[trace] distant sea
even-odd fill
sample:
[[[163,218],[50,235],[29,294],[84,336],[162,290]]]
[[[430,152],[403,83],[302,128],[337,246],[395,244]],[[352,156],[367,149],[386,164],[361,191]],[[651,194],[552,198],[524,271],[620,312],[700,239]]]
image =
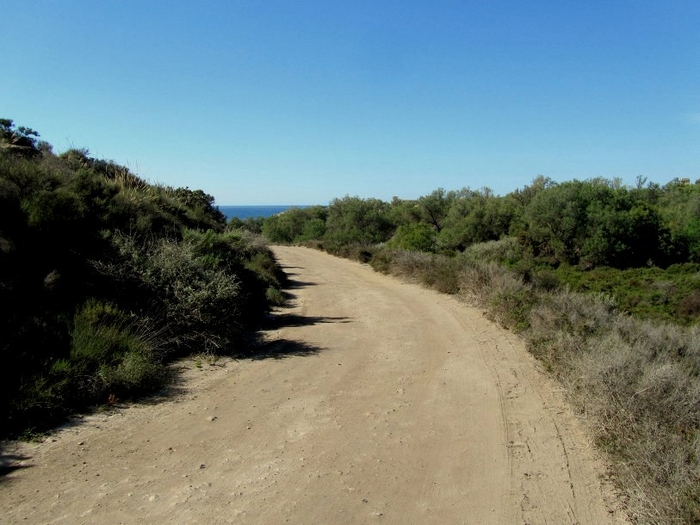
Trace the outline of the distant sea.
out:
[[[218,207],[228,220],[234,217],[243,220],[249,218],[262,217],[264,218],[269,217],[287,210],[291,208],[305,208],[309,206],[301,205],[280,205],[254,206],[220,206]]]

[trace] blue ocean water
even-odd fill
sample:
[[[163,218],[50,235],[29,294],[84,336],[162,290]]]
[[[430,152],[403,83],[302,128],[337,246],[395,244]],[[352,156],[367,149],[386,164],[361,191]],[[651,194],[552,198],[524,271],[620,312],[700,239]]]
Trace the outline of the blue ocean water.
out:
[[[228,220],[234,217],[244,220],[248,218],[262,217],[265,218],[282,212],[292,208],[304,208],[309,206],[278,205],[258,206],[251,205],[249,206],[220,206],[218,207]]]

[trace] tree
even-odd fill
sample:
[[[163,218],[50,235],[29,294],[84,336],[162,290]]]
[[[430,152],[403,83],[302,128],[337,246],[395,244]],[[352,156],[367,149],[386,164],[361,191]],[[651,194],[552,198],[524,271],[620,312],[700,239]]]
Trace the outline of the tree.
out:
[[[433,226],[438,234],[442,229],[444,221],[456,196],[455,192],[446,192],[443,188],[439,188],[428,195],[418,199],[418,204],[422,217],[423,221]]]
[[[556,185],[538,192],[526,208],[523,215],[524,230],[520,237],[536,256],[545,256],[557,263],[580,264],[586,267],[606,265],[621,268],[641,266],[651,262],[659,265],[664,259],[662,250],[665,233],[657,207],[642,199],[637,190],[628,190],[617,182],[598,178],[582,182],[577,180]]]
[[[493,240],[497,240],[510,233],[512,223],[521,215],[522,207],[517,200],[511,196],[501,197],[496,197],[489,188],[483,188],[479,190],[464,188],[457,193],[443,222],[443,227],[438,237],[438,244],[443,248],[449,250],[463,250],[472,244]]]
[[[226,217],[215,204],[215,198],[201,190],[191,190],[188,188],[178,188],[173,191],[173,196],[191,211],[188,215],[195,223],[204,225],[207,228],[212,228],[220,232],[223,231],[226,225]]]
[[[347,196],[341,199],[334,199],[329,205],[325,239],[331,243],[337,246],[355,243],[370,245],[387,241],[394,234],[395,226],[391,218],[391,208],[389,204],[377,199],[362,199],[358,197]]]

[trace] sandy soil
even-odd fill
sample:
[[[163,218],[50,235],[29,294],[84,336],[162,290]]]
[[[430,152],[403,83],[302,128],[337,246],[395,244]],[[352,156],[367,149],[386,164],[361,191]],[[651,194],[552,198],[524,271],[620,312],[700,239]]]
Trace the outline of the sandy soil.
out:
[[[291,306],[276,313],[261,348],[264,358],[249,360],[222,360],[197,367],[193,360],[182,363],[178,381],[169,397],[84,418],[38,444],[5,444],[2,461],[18,468],[0,479],[1,523],[111,524],[124,523],[390,524],[600,524],[625,522],[609,487],[600,479],[605,467],[595,459],[589,442],[558,391],[515,337],[486,320],[480,311],[448,297],[374,273],[369,267],[302,248],[275,248],[293,281]]]

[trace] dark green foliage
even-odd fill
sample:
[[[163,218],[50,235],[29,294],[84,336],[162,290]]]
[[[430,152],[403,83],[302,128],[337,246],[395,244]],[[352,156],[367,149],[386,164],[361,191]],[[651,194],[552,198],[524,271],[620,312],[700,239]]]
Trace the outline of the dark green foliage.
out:
[[[402,200],[397,197],[394,197],[389,211],[391,220],[391,222],[397,225],[408,225],[421,222],[421,218],[423,213],[419,204],[418,201],[410,200]]]
[[[431,226],[438,234],[442,229],[446,218],[457,196],[457,192],[446,192],[443,188],[439,188],[430,194],[418,199],[417,205],[420,215],[420,220]]]
[[[220,233],[213,231],[184,230],[182,242],[166,238],[144,242],[124,235],[116,235],[113,239],[119,255],[111,261],[98,264],[97,269],[106,280],[113,284],[114,300],[145,316],[150,316],[156,324],[162,328],[162,334],[170,344],[169,357],[193,352],[236,353],[241,336],[256,324],[268,307],[267,296],[270,288],[279,290],[283,276],[270,250],[263,244],[254,242],[234,232]]]
[[[662,189],[656,188],[659,212],[668,231],[670,238],[664,239],[670,260],[674,262],[700,262],[700,184],[686,185],[673,182]]]
[[[262,232],[272,243],[289,244],[320,239],[324,236],[326,229],[327,209],[319,206],[304,208],[292,208],[264,220],[262,227]]]
[[[27,428],[45,429],[73,411],[112,400],[129,398],[151,391],[164,380],[163,361],[188,352],[240,352],[238,342],[243,334],[256,326],[271,302],[280,303],[283,275],[268,247],[253,234],[244,231],[223,233],[226,221],[211,197],[200,190],[175,189],[148,184],[122,165],[90,157],[87,150],[70,150],[57,157],[48,145],[36,142],[37,133],[4,120],[0,122],[0,272],[0,350],[5,360],[0,385],[0,419],[3,436],[18,433]],[[37,149],[31,155],[16,147]]]
[[[443,222],[443,226],[438,239],[438,244],[444,249],[452,251],[463,251],[470,245],[499,239],[509,234],[512,223],[522,215],[522,207],[516,199],[510,197],[502,198],[496,197],[487,187],[479,191],[464,189],[456,193],[449,210]]]
[[[198,246],[192,241],[179,242],[163,239],[143,244],[126,237],[120,237],[118,241],[120,257],[117,262],[100,267],[101,272],[112,281],[121,284],[120,288],[131,292],[118,298],[121,304],[130,304],[136,311],[151,314],[158,325],[165,329],[164,335],[171,344],[171,350],[177,355],[198,351],[215,352],[226,351],[244,329],[243,310],[247,297],[238,275],[222,270],[217,256],[202,256],[198,254]]]
[[[70,338],[66,353],[62,356],[54,356],[41,363],[36,363],[36,373],[31,374],[21,368],[15,369],[19,378],[15,391],[11,393],[3,412],[3,419],[6,423],[5,432],[26,428],[41,430],[49,428],[74,411],[85,409],[93,405],[118,399],[123,400],[154,391],[162,384],[165,378],[165,371],[157,354],[158,335],[139,325],[138,320],[112,306],[89,299],[76,313],[71,323]]]
[[[244,220],[242,220],[236,217],[231,217],[227,226],[227,230],[231,231],[240,230],[244,230],[256,234],[263,234],[263,225],[266,220],[262,217],[249,217]]]
[[[694,299],[700,291],[700,265],[693,263],[673,265],[665,270],[656,267],[646,268],[634,268],[622,270],[606,267],[596,268],[586,272],[582,272],[573,267],[565,265],[553,270],[556,277],[573,290],[583,292],[604,293],[615,297],[621,310],[643,319],[657,319],[680,324],[693,324],[700,320],[700,312],[693,307]]]
[[[573,181],[554,186],[537,194],[525,209],[523,218],[524,228],[521,238],[536,256],[544,256],[556,263],[581,264],[587,268],[605,265],[623,268],[665,263],[667,259],[663,249],[666,235],[658,210],[639,198],[639,195],[606,180],[595,179],[587,182]]]
[[[326,232],[326,224],[324,219],[319,217],[315,217],[305,222],[301,235],[297,240],[303,242],[323,239]]]
[[[395,226],[390,218],[390,205],[377,199],[365,199],[347,196],[341,199],[335,199],[328,205],[328,217],[326,223],[325,239],[329,246],[336,248],[343,245],[350,244],[370,245],[385,242],[391,238],[395,230]]]
[[[185,217],[188,219],[186,223],[188,227],[197,227],[200,229],[213,229],[217,231],[223,231],[226,224],[226,217],[214,204],[214,197],[205,193],[201,190],[191,190],[188,188],[177,188],[170,194],[184,206],[186,210]]]
[[[391,203],[354,197],[333,200],[328,207],[290,211],[264,220],[262,231],[272,242],[313,244],[330,252],[366,262],[372,260],[375,245],[386,243],[387,247],[453,256],[463,253],[504,264],[516,271],[522,281],[544,291],[554,291],[563,283],[581,291],[590,290],[613,294],[625,311],[646,317],[655,317],[685,324],[697,322],[694,291],[697,286],[693,279],[664,278],[662,269],[700,260],[700,185],[674,181],[662,187],[639,178],[634,188],[622,186],[618,180],[595,179],[557,183],[539,175],[530,185],[502,197],[494,195],[489,189],[449,191],[439,189],[412,202],[394,198]]]
[[[663,268],[700,260],[700,185],[674,181],[662,187],[639,178],[635,187],[625,187],[617,180],[596,179],[558,183],[539,175],[530,185],[502,197],[494,195],[489,189],[449,191],[439,189],[424,197],[409,202],[394,198],[391,203],[354,197],[333,200],[327,208],[295,210],[264,220],[262,231],[272,242],[312,244],[334,253],[367,262],[372,259],[373,245],[387,243],[387,247],[454,256],[478,246],[469,256],[490,258],[489,243],[508,238],[507,243],[494,245],[507,250],[494,260],[515,270],[523,282],[542,290],[555,291],[563,282],[579,290],[601,291],[615,295],[624,310],[639,315],[666,319],[685,324],[696,322],[693,291],[696,285],[686,280],[667,289],[664,284]],[[634,277],[646,272],[656,273],[652,280]]]
[[[20,158],[0,158],[0,187],[4,188],[0,235],[4,248],[0,254],[0,330],[3,334],[0,348],[9,361],[7,370],[22,370],[30,375],[48,360],[67,356],[69,351],[69,330],[75,310],[91,292],[93,282],[89,260],[100,254],[109,254],[110,248],[103,231],[105,222],[98,204],[105,196],[105,186],[97,181],[93,184],[82,175],[73,174],[68,170],[57,170],[39,161]],[[24,379],[22,374],[13,373],[3,384],[3,399],[7,399]]]
[[[413,223],[399,226],[391,240],[388,242],[388,246],[408,250],[412,250],[426,252],[434,252],[437,246],[436,241],[437,236],[435,230],[429,225],[425,223]]]
[[[114,306],[90,299],[75,315],[71,337],[71,349],[69,358],[53,362],[49,373],[64,376],[64,395],[80,397],[87,404],[99,400],[106,401],[109,395],[124,399],[158,387],[164,378],[164,373],[157,350],[162,343],[161,335],[146,326],[139,326],[139,322],[133,314],[129,315]],[[83,381],[86,376],[91,381]]]
[[[58,156],[65,166],[93,181],[98,180],[109,186],[114,191],[114,195],[107,203],[106,213],[111,226],[122,231],[146,237],[154,234],[178,237],[183,227],[202,230],[213,229],[222,232],[226,224],[225,216],[214,204],[214,198],[200,190],[191,190],[187,188],[173,188],[151,185],[133,173],[127,168],[110,161],[90,157],[88,150],[72,149]]]

